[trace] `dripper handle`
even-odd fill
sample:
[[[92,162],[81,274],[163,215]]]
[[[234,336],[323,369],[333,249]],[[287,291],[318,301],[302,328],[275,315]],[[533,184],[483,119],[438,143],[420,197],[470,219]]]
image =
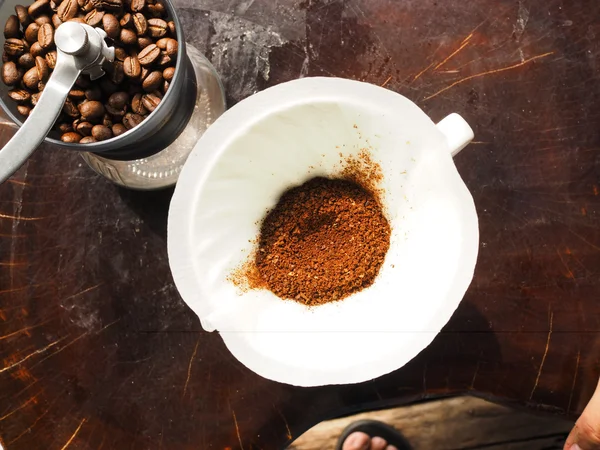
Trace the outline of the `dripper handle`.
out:
[[[445,135],[452,156],[454,157],[474,139],[474,132],[468,123],[457,113],[453,113],[440,121],[436,126]]]

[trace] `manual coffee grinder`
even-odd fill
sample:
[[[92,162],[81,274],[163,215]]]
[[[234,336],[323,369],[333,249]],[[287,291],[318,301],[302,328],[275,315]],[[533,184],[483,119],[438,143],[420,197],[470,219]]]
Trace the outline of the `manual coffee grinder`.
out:
[[[140,124],[120,135],[106,140],[84,144],[62,142],[57,132],[51,130],[61,111],[70,91],[81,74],[89,75],[92,82],[105,76],[106,65],[115,59],[114,49],[108,44],[104,30],[74,21],[65,22],[56,29],[54,39],[57,54],[56,65],[43,90],[35,107],[24,122],[18,118],[17,104],[8,97],[9,87],[0,82],[0,105],[19,128],[15,135],[0,151],[0,184],[12,175],[44,141],[63,149],[79,152],[91,168],[118,185],[133,189],[146,190],[159,189],[174,185],[189,154],[205,131],[225,110],[225,97],[219,77],[212,65],[197,49],[185,43],[182,27],[172,3],[168,0],[160,0],[165,8],[168,18],[174,22],[179,46],[173,79],[160,104]],[[13,0],[5,2],[3,6],[5,20],[17,3]],[[4,37],[0,42],[4,45]]]

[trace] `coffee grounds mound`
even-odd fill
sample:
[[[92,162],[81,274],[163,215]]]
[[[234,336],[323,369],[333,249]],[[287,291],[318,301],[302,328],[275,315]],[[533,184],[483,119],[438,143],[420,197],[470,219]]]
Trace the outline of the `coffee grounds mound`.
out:
[[[354,181],[317,177],[284,193],[275,208],[267,215],[262,224],[252,274],[247,274],[252,288],[262,287],[268,289],[281,298],[294,300],[312,306],[340,300],[373,284],[383,263],[390,245],[390,226],[383,213],[381,205],[373,193]]]

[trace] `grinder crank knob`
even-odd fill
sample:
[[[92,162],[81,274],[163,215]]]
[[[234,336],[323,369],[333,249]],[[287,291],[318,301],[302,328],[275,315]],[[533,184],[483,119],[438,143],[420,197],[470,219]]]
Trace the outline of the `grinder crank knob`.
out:
[[[60,25],[56,31],[55,36],[55,44],[60,51],[68,55],[78,56],[84,54],[88,49],[89,44],[88,33],[79,23],[73,22],[67,22]]]

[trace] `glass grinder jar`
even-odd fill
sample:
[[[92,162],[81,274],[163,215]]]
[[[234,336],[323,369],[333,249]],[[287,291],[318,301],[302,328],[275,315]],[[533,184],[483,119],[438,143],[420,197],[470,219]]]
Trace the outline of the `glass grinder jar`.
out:
[[[118,136],[107,140],[84,144],[61,142],[58,132],[51,130],[73,85],[81,73],[89,75],[94,84],[106,73],[102,67],[114,60],[114,50],[105,40],[106,35],[102,29],[75,22],[65,22],[55,30],[55,40],[57,55],[56,65],[35,107],[23,123],[17,109],[17,104],[7,96],[11,88],[0,82],[0,104],[9,117],[19,126],[19,130],[0,152],[0,182],[4,181],[20,167],[44,140],[59,148],[80,152],[91,168],[115,183],[128,188],[146,190],[165,188],[176,183],[181,169],[193,147],[204,132],[225,110],[225,99],[222,85],[215,70],[207,59],[196,49],[185,43],[182,27],[171,0],[160,0],[166,9],[169,20],[174,20],[179,47],[174,75],[169,87],[158,107],[137,126]],[[23,2],[16,0],[3,1],[0,16],[0,23],[4,24],[9,15],[14,14],[14,6]],[[0,43],[4,46],[5,37],[1,36]]]

